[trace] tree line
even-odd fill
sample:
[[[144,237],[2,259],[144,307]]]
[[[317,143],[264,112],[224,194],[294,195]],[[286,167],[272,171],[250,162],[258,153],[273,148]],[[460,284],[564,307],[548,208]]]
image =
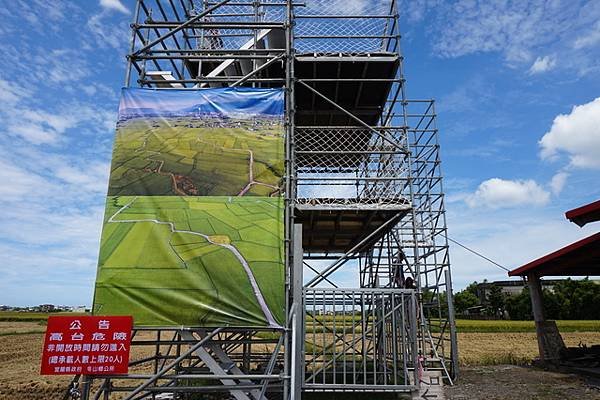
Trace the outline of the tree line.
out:
[[[544,314],[547,319],[570,320],[595,320],[600,319],[600,285],[586,278],[582,280],[566,279],[556,283],[551,290],[544,288],[543,292]],[[486,297],[483,301],[478,294],[478,283],[474,282],[463,290],[455,293],[454,298],[455,311],[459,315],[464,315],[469,308],[481,306],[483,315],[498,318],[507,318],[515,320],[532,320],[531,301],[527,284],[520,294],[511,296],[502,292],[501,287],[492,284]]]

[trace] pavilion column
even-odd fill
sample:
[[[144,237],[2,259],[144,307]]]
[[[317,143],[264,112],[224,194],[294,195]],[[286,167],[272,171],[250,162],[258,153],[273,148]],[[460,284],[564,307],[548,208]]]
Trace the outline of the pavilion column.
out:
[[[540,360],[544,361],[545,357],[544,328],[543,330],[545,319],[543,309],[543,302],[541,282],[539,276],[532,272],[528,274],[527,279],[531,299],[532,309],[536,330],[538,345]]]
[[[527,278],[530,293],[532,308],[536,329],[540,361],[544,363],[555,362],[561,358],[561,353],[565,346],[555,321],[546,321],[543,309],[543,298],[540,277],[533,272],[527,274]]]
[[[532,310],[535,323],[545,321],[543,309],[543,304],[542,289],[540,279],[535,273],[529,273],[528,276],[528,283],[532,305]]]

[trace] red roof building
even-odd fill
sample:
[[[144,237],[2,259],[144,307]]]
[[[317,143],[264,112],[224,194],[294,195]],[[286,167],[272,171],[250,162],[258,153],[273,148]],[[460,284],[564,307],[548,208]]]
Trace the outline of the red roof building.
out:
[[[566,218],[571,221],[582,227],[586,224],[591,222],[600,221],[600,200],[594,202],[575,209],[570,210],[565,213]]]
[[[532,309],[535,322],[540,356],[540,360],[545,361],[559,358],[561,348],[565,347],[554,321],[545,321],[543,310],[543,301],[540,277],[547,276],[583,276],[600,275],[600,232],[594,234],[519,267],[509,272],[508,276],[519,276],[527,278],[532,304]],[[600,200],[566,212],[565,217],[581,227],[591,222],[600,221]]]
[[[600,275],[600,232],[592,235],[566,246],[547,255],[530,262],[509,272],[509,276],[527,276],[532,273],[539,277],[544,276],[581,276]],[[600,200],[566,212],[565,215],[567,219],[582,227],[588,223],[600,221]]]
[[[566,246],[547,255],[526,264],[509,272],[508,276],[526,276],[532,272],[539,276],[581,276],[600,275],[600,232],[592,235]]]

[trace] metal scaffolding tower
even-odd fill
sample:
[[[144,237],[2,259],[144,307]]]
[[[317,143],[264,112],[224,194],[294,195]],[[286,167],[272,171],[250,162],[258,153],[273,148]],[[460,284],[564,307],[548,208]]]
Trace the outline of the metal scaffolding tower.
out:
[[[291,0],[137,0],[125,85],[153,88],[198,90],[224,86],[284,87],[286,95],[286,122],[285,231],[288,319],[284,329],[199,328],[195,327],[135,328],[132,344],[135,357],[128,376],[83,377],[77,387],[86,399],[112,398],[113,393],[128,399],[202,398],[197,393],[212,393],[211,398],[264,399],[298,399],[324,392],[411,393],[421,386],[423,371],[437,371],[450,383],[457,375],[457,354],[442,181],[434,101],[406,99],[400,42],[400,6],[396,0],[353,2],[308,0],[304,3]]]

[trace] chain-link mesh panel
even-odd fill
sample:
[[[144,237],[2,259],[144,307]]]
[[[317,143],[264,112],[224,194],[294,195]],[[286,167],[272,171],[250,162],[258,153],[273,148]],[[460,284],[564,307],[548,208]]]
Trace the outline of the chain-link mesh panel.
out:
[[[281,0],[263,0],[254,3],[247,0],[236,0],[219,7],[200,20],[204,22],[227,23],[235,23],[239,24],[261,22],[281,23],[286,21],[286,8]],[[258,29],[234,28],[204,29],[197,31],[197,47],[207,49],[239,49],[249,41],[254,39],[255,34],[259,34]],[[190,10],[191,16],[196,15],[209,8],[215,5],[218,1],[192,0],[193,6]]]
[[[311,52],[326,53],[337,52],[362,53],[387,51],[392,43],[396,41],[396,30],[393,5],[393,0],[308,0],[305,7],[294,7],[295,21],[295,47],[298,52]]]
[[[302,5],[294,6],[295,23],[294,28],[296,52],[308,52],[329,53],[334,52],[363,53],[390,51],[398,39],[394,0],[377,0],[373,1],[361,0],[308,0]],[[237,0],[217,8],[201,21],[226,22],[284,22],[286,18],[286,8],[281,0],[263,0],[253,4],[247,0]],[[253,38],[255,30],[249,29],[204,29],[197,42],[198,48],[214,48],[237,49]],[[193,16],[216,4],[216,1],[192,0],[188,13]]]
[[[295,163],[297,175],[298,199],[299,204],[327,203],[338,204],[342,198],[345,205],[351,202],[369,204],[403,204],[408,196],[405,192],[408,176],[407,154],[402,144],[403,132],[393,132],[381,131],[377,133],[365,128],[347,127],[306,127],[295,129]]]

